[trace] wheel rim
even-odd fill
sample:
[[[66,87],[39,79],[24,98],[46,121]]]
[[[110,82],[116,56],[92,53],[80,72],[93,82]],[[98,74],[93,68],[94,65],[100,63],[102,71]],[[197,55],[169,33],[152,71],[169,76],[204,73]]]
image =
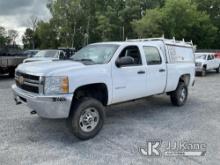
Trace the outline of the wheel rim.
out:
[[[97,109],[92,107],[85,109],[81,115],[80,117],[79,124],[81,129],[85,132],[89,132],[93,131],[98,124],[100,119],[100,117]]]
[[[184,88],[183,87],[180,95],[180,101],[183,102],[185,101],[186,97],[186,89]]]

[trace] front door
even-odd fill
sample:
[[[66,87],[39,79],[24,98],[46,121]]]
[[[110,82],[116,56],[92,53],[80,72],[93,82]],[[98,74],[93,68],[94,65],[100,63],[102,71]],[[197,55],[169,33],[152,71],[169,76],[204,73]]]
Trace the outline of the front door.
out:
[[[118,57],[119,58],[121,58],[127,56],[132,57],[134,60],[134,64],[121,67],[117,67],[114,63],[112,67],[113,88],[113,98],[112,103],[117,103],[134,99],[140,98],[144,96],[145,96],[146,86],[146,69],[142,62],[142,60],[140,52],[138,47],[136,46],[128,46],[123,49]]]

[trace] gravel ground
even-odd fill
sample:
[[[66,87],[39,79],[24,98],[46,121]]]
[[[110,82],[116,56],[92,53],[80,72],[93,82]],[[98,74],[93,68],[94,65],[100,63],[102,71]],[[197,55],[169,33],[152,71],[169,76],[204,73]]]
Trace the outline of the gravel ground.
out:
[[[171,105],[169,99],[166,95],[155,96],[130,103],[115,106],[108,109],[106,122],[100,134],[93,139],[86,141],[81,141],[77,139],[66,129],[65,120],[52,120],[42,119],[35,115],[30,115],[29,109],[24,105],[15,105],[10,87],[13,81],[5,76],[0,77],[0,165],[29,164],[86,164],[124,164],[128,165],[151,164],[164,164],[175,165],[198,164],[215,165],[219,164],[220,158],[220,143],[219,139],[220,133],[220,75],[213,73],[209,73],[206,78],[197,77],[195,86],[191,88],[188,101],[184,107],[178,108]],[[199,157],[185,157],[181,156],[173,157],[148,157],[141,155],[138,149],[141,146],[145,146],[148,139],[161,139],[163,143],[179,141],[198,142],[207,144],[207,152],[205,156]]]

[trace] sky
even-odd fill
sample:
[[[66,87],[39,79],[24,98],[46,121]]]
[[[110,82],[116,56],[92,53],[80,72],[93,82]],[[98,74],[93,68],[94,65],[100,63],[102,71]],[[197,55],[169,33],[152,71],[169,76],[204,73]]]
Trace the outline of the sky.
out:
[[[51,16],[49,11],[46,6],[49,0],[0,0],[0,26],[3,26],[6,30],[13,29],[18,31],[19,35],[15,42],[18,44],[22,44],[22,36],[25,32],[26,28],[31,27],[30,21],[32,16],[33,17],[37,17],[39,21],[40,20],[48,21],[49,20]]]

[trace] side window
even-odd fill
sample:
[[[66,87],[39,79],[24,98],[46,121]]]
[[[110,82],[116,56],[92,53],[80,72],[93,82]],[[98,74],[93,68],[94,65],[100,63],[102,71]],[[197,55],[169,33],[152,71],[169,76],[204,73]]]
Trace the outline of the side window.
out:
[[[212,60],[212,59],[211,55],[208,55],[208,60]]]
[[[123,57],[124,57],[128,56],[134,59],[134,64],[130,66],[133,66],[142,65],[142,62],[140,52],[138,47],[136,46],[129,46],[125,48],[124,48],[120,54],[119,57],[119,59]]]
[[[148,65],[158,65],[162,63],[162,60],[159,52],[157,48],[155,47],[146,46],[142,49],[144,49],[144,51],[146,59]]]

